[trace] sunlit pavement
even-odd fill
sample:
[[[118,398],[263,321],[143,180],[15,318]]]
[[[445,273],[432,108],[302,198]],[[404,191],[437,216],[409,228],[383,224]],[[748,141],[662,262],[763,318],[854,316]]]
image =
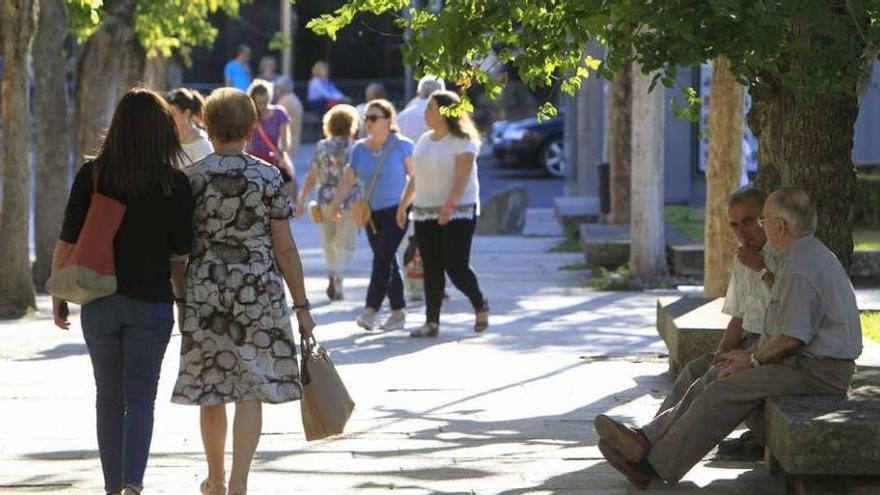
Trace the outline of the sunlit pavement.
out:
[[[345,435],[331,440],[307,443],[302,434],[298,403],[265,407],[264,432],[251,476],[250,494],[411,493],[525,494],[628,493],[636,491],[599,456],[591,418],[606,411],[637,422],[650,418],[670,383],[662,353],[666,350],[654,328],[656,294],[596,291],[583,287],[583,272],[560,271],[559,266],[582,261],[581,254],[548,252],[560,239],[544,237],[476,238],[473,261],[492,309],[491,326],[482,336],[472,332],[473,313],[466,299],[454,289],[444,308],[439,339],[410,339],[407,332],[424,322],[423,305],[410,305],[406,331],[367,334],[353,324],[365,296],[370,256],[364,236],[359,237],[355,272],[346,282],[346,301],[328,304],[324,291],[326,282],[316,226],[297,220],[293,229],[305,263],[309,294],[319,326],[316,335],[329,349],[357,405]],[[0,323],[0,493],[103,493],[94,429],[94,385],[77,315],[69,333],[52,327],[48,299],[42,296],[38,313],[18,321]],[[196,408],[170,404],[169,400],[178,365],[180,336],[175,332],[166,356],[156,408],[156,426],[144,493],[197,494],[199,480],[205,475]],[[781,493],[782,479],[769,477],[762,464],[715,461],[710,456],[673,489],[656,482],[652,489],[675,493]],[[547,210],[529,220],[553,231]]]

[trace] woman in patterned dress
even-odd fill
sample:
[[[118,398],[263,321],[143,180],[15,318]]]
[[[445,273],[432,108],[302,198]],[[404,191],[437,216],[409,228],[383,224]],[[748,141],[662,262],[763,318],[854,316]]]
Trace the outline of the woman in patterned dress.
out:
[[[289,310],[285,299],[284,282],[291,291],[300,331],[309,336],[314,326],[305,292],[301,261],[288,224],[294,213],[278,169],[243,152],[258,117],[252,100],[241,90],[226,88],[215,91],[206,102],[204,117],[215,151],[186,170],[195,197],[194,240],[192,254],[186,271],[185,314],[182,335],[180,370],[171,401],[175,403],[201,406],[201,429],[208,467],[208,477],[201,485],[202,494],[226,495],[224,459],[227,424],[225,404],[235,403],[232,470],[229,480],[229,494],[245,495],[250,465],[261,434],[261,403],[283,403],[299,399],[302,393]]]
[[[327,295],[332,300],[340,300],[344,299],[343,288],[343,276],[350,266],[354,255],[357,230],[353,222],[350,205],[360,197],[360,187],[356,184],[343,203],[343,214],[338,220],[330,217],[330,204],[334,198],[348,160],[354,136],[357,131],[358,114],[356,109],[350,105],[341,104],[333,107],[323,116],[323,130],[325,138],[317,143],[311,166],[303,186],[296,206],[297,216],[302,217],[306,202],[312,189],[317,184],[316,198],[321,212],[321,239],[328,270],[328,282]]]

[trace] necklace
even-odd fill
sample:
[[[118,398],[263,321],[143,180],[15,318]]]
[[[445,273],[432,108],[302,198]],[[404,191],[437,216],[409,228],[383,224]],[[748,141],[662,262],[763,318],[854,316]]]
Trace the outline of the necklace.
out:
[[[382,156],[384,149],[385,144],[383,143],[379,148],[370,150],[373,157],[378,158]]]

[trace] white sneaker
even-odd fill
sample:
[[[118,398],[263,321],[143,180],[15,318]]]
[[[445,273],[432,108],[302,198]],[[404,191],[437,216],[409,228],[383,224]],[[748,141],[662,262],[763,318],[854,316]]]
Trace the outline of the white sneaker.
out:
[[[384,321],[380,327],[381,329],[386,331],[403,330],[405,326],[406,314],[404,310],[400,310],[398,311],[392,311],[388,318]]]
[[[368,331],[372,331],[375,326],[376,313],[371,313],[366,310],[356,319],[357,325],[364,329]]]

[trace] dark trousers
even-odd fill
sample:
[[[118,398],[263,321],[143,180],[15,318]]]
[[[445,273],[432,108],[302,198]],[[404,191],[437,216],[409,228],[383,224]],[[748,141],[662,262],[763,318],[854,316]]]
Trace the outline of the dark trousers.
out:
[[[396,206],[371,212],[376,231],[375,233],[369,225],[366,229],[370,246],[373,252],[372,271],[367,293],[366,306],[378,311],[387,294],[389,299],[391,310],[398,310],[405,307],[402,276],[397,254],[398,247],[405,234],[406,230],[398,227],[396,223]]]
[[[120,491],[124,485],[142,487],[153,430],[154,404],[161,365],[173,326],[173,312],[171,303],[154,303],[136,300],[122,295],[114,295],[91,302],[82,307],[81,320],[85,339],[93,366],[96,388],[97,436],[106,492]]]
[[[417,243],[422,258],[426,309],[426,320],[431,323],[439,323],[440,312],[445,286],[445,273],[456,287],[469,299],[474,309],[479,310],[484,309],[484,299],[475,273],[470,265],[470,252],[476,225],[476,219],[456,219],[441,227],[436,220],[424,221],[416,221],[414,226]]]

